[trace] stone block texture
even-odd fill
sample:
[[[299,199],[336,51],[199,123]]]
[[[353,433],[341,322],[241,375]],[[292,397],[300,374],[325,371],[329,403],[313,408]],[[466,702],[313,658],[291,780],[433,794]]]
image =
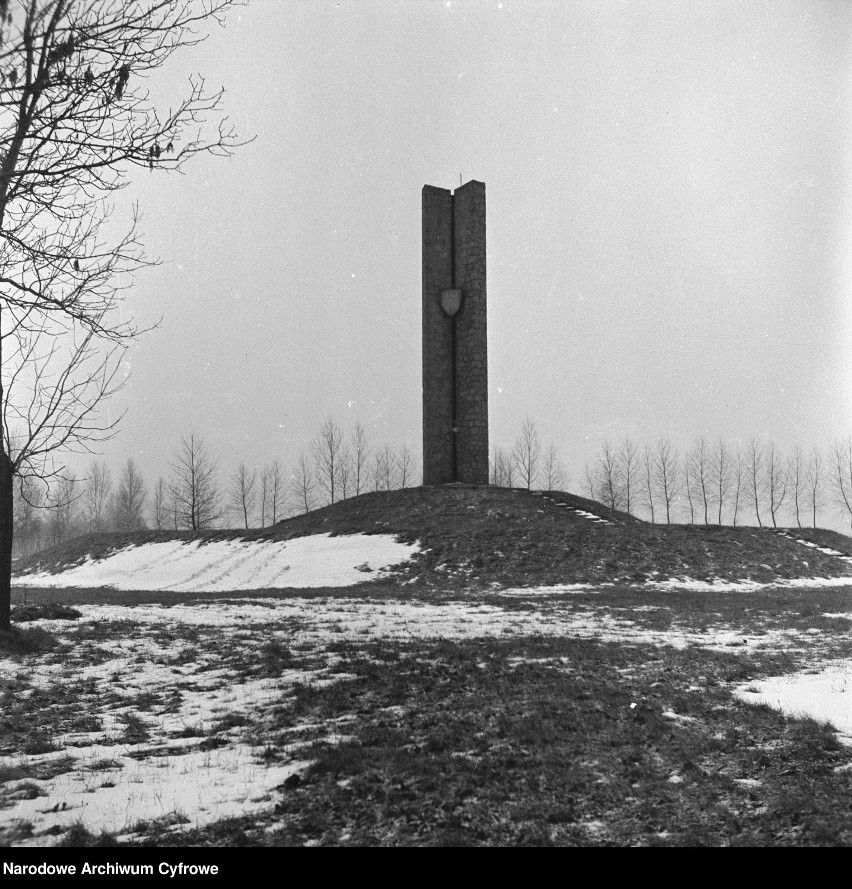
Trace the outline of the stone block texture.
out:
[[[423,398],[423,462],[424,484],[440,484],[454,481],[488,483],[488,430],[485,187],[482,182],[471,181],[454,191],[424,185],[422,196]],[[462,290],[461,309],[453,319],[445,315],[440,304],[440,291],[454,288]]]

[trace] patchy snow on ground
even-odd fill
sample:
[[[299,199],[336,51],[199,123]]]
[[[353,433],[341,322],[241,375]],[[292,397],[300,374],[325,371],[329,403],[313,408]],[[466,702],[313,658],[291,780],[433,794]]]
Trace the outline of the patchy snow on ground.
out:
[[[644,625],[637,606],[636,620],[582,603],[572,596],[554,597],[554,586],[513,591],[538,597],[535,608],[519,608],[518,600],[479,602],[470,599],[443,601],[369,599],[364,597],[262,598],[163,605],[81,605],[79,620],[41,621],[39,625],[56,633],[62,644],[56,651],[22,660],[0,657],[0,670],[16,700],[32,700],[55,748],[43,753],[24,753],[23,741],[0,761],[8,777],[0,786],[0,840],[19,845],[46,845],[58,842],[69,827],[79,823],[95,834],[102,830],[129,838],[150,835],[151,830],[180,830],[230,817],[272,810],[281,784],[311,764],[311,744],[335,744],[345,740],[345,716],[321,725],[300,723],[289,707],[298,688],[356,679],[338,670],[340,642],[359,647],[382,641],[465,640],[526,636],[573,637],[623,645],[697,647],[719,651],[789,650],[809,655],[821,651],[821,638],[791,629],[770,629],[749,635],[720,621],[697,631],[678,621],[662,627]],[[844,671],[835,670],[829,683],[806,673],[799,679],[771,680],[742,687],[743,700],[791,700],[790,707],[804,712],[823,688],[826,706],[819,714],[852,734],[852,705]],[[51,694],[60,688],[74,711],[91,718],[82,724],[62,723]],[[671,709],[662,715],[675,723],[689,720]],[[570,671],[570,662],[553,665]],[[845,721],[836,711],[845,707]]]
[[[767,583],[749,580],[728,581],[717,578],[707,581],[696,580],[687,577],[662,580],[647,581],[644,585],[649,588],[659,590],[703,592],[750,592],[778,588],[823,588],[852,586],[852,575],[844,577],[826,577],[779,579]]]
[[[576,508],[569,507],[575,514],[583,518],[585,518],[594,522],[611,525],[611,522],[593,513]]]
[[[113,746],[94,745],[76,760],[73,770],[37,783],[42,795],[32,799],[22,799],[0,815],[5,821],[10,814],[13,819],[37,823],[40,832],[82,824],[92,833],[131,834],[140,822],[162,821],[169,826],[199,827],[225,818],[248,815],[272,807],[271,794],[275,787],[308,766],[310,762],[294,761],[283,764],[264,764],[260,758],[264,749],[235,743],[221,749],[184,751],[179,747],[170,755],[156,749],[148,759],[136,759],[150,744]]]
[[[97,560],[92,559],[55,574],[45,572],[17,575],[12,584],[43,587],[108,587],[120,590],[156,590],[184,592],[209,592],[280,588],[305,588],[349,586],[363,582],[376,573],[407,560],[419,550],[419,545],[400,543],[391,535],[339,535],[320,534],[288,540],[188,542],[177,540],[126,547]]]
[[[328,644],[344,639],[365,643],[388,639],[406,641],[446,639],[458,641],[512,635],[564,636],[630,644],[666,645],[681,649],[693,646],[722,651],[737,647],[744,650],[801,648],[817,641],[796,630],[772,629],[759,634],[745,633],[721,622],[699,631],[677,623],[665,628],[651,628],[601,610],[565,605],[567,600],[547,599],[553,587],[523,589],[523,595],[541,596],[541,605],[535,609],[521,610],[468,601],[441,602],[330,597],[271,599],[242,599],[236,602],[189,603],[185,605],[77,606],[87,621],[127,621],[141,626],[162,627],[189,625],[227,630],[229,640],[241,630],[248,633],[260,625],[268,625],[268,638],[278,638],[295,647],[323,651]],[[49,630],[69,622],[43,621],[39,624]],[[110,668],[101,665],[91,668],[107,676]]]
[[[818,544],[795,536],[785,531],[780,530],[775,532],[780,536],[784,537],[806,547],[814,549],[821,553],[839,558],[844,561],[852,563],[852,557],[832,548],[821,546]]]
[[[593,585],[578,583],[571,584],[557,584],[545,586],[522,588],[494,588],[493,594],[503,597],[514,597],[523,598],[528,596],[533,597],[559,596],[565,594],[595,594],[605,592],[609,585]]]
[[[0,769],[17,777],[0,784],[0,841],[14,837],[14,845],[51,845],[76,823],[96,834],[102,831],[127,836],[145,833],[151,821],[167,831],[198,827],[226,818],[258,813],[273,808],[276,787],[311,764],[299,752],[310,743],[299,738],[307,726],[293,725],[288,729],[297,736],[289,743],[278,742],[270,759],[268,746],[252,737],[252,730],[261,730],[272,709],[286,701],[297,683],[320,686],[347,678],[348,674],[334,673],[332,659],[319,669],[284,669],[272,678],[248,680],[237,670],[217,666],[218,628],[212,628],[194,658],[184,658],[174,636],[158,641],[153,634],[166,628],[152,620],[127,638],[72,645],[58,659],[30,666],[0,659],[6,679],[28,686],[17,694],[55,688],[73,678],[81,709],[96,720],[97,730],[60,733],[52,738],[57,750],[0,757]],[[233,639],[228,649],[244,648],[249,663],[257,640]],[[142,727],[143,740],[126,742],[129,718]],[[319,725],[313,735],[334,744],[337,733]],[[103,617],[101,613],[65,625],[72,630]]]
[[[806,716],[822,722],[829,722],[839,731],[838,740],[852,747],[852,666],[848,662],[831,665],[817,672],[800,672],[748,683],[735,689],[734,694],[742,701],[753,704],[766,704],[788,715],[799,718]]]
[[[580,517],[596,523],[612,525],[612,522],[598,515],[585,510],[580,509],[565,502],[541,493],[536,492],[535,496],[539,496],[544,500],[554,504],[558,507],[566,509]]]

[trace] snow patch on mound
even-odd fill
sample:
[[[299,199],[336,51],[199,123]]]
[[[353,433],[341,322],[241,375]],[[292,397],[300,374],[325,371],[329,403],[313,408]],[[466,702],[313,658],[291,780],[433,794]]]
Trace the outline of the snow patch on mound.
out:
[[[277,588],[309,588],[350,586],[369,580],[374,574],[407,560],[420,551],[419,545],[399,543],[392,535],[371,535],[359,534],[335,536],[322,534],[288,540],[164,541],[126,547],[97,560],[91,559],[57,573],[42,572],[17,575],[12,584],[36,587],[108,587],[120,590],[165,590],[179,592],[217,592]]]
[[[695,580],[688,577],[649,581],[645,583],[646,588],[658,590],[704,592],[752,592],[780,588],[823,588],[852,586],[852,575],[836,577],[781,578],[768,582],[761,582],[750,580],[728,581],[717,578],[707,581]]]

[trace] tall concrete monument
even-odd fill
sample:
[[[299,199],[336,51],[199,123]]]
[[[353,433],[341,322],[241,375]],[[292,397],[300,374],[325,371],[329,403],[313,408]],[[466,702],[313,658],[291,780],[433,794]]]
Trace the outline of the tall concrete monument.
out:
[[[422,239],[423,481],[426,486],[451,482],[488,483],[488,431],[485,199],[485,183],[473,180],[453,191],[426,185],[422,192]]]

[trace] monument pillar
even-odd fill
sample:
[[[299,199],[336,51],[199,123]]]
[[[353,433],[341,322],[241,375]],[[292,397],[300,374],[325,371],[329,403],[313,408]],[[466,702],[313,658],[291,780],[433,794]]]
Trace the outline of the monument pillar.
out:
[[[424,485],[454,482],[488,483],[488,439],[485,184],[473,180],[453,191],[424,185],[422,196],[423,400],[423,467]]]

